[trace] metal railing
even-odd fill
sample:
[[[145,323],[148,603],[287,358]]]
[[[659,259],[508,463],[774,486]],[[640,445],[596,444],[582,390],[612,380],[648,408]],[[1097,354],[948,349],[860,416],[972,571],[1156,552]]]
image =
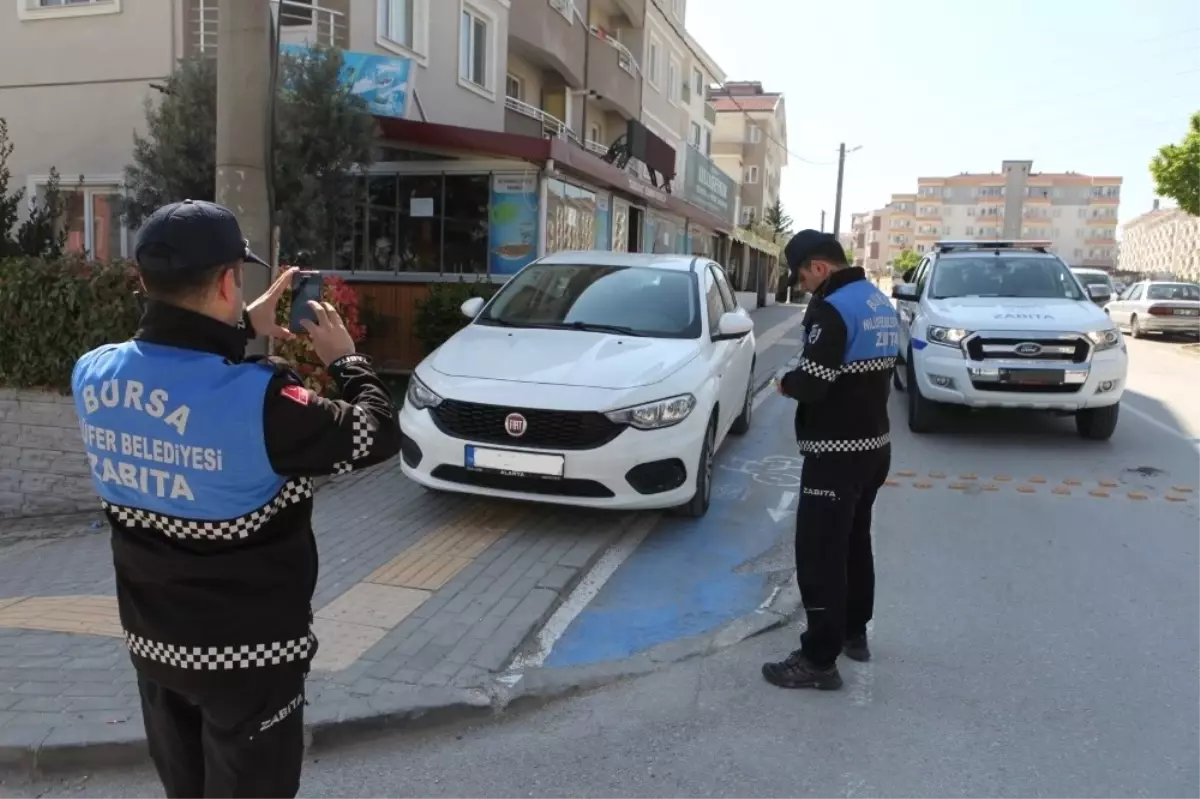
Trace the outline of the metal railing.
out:
[[[534,119],[541,123],[544,136],[548,138],[559,138],[579,141],[578,135],[571,129],[569,125],[551,114],[537,107],[512,97],[508,95],[505,99],[506,109]]]
[[[344,45],[348,36],[348,21],[342,12],[321,6],[320,0],[271,0],[270,4],[275,20],[279,23],[282,43],[312,43],[331,47]],[[191,17],[188,21],[190,38],[194,54],[203,57],[215,57],[217,52],[219,16],[218,11],[218,0],[195,0]]]
[[[638,78],[641,74],[640,68],[632,53],[620,42],[610,36],[606,30],[595,25],[590,25],[589,32],[595,38],[604,42],[617,51],[618,55],[618,65],[629,74]]]

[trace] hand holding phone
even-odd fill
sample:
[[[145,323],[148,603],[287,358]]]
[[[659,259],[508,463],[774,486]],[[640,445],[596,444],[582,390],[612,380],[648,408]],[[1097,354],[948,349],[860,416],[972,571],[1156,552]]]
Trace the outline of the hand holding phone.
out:
[[[289,330],[296,335],[307,331],[303,324],[304,320],[315,323],[317,318],[310,302],[321,302],[323,283],[323,275],[319,272],[311,271],[295,272],[293,277],[292,288],[292,300],[289,324]]]

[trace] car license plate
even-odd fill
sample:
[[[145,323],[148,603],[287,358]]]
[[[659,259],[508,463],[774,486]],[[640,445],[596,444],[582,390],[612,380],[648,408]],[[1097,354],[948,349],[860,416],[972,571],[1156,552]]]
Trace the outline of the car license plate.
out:
[[[1185,316],[1195,316],[1200,315],[1200,309],[1174,309],[1173,313],[1176,315]]]
[[[552,479],[560,479],[564,476],[565,466],[565,456],[556,454],[536,453],[514,450],[486,448],[468,445],[465,448],[465,467],[471,470],[493,472],[517,476],[533,476]]]
[[[1006,370],[1002,372],[1002,381],[1008,383],[1022,385],[1059,385],[1064,383],[1066,373],[1062,370],[1047,370],[1019,369],[1017,370]]]

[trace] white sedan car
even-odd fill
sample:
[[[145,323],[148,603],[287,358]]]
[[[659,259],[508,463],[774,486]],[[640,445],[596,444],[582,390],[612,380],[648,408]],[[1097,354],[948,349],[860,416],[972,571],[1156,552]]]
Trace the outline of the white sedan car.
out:
[[[461,306],[471,322],[418,365],[411,379],[401,414],[403,472],[430,489],[581,506],[626,509],[677,508],[688,515],[701,516],[709,509],[714,454],[728,433],[742,434],[750,427],[755,350],[753,321],[738,305],[721,267],[703,257],[596,252],[558,253],[533,262],[514,277],[488,302],[475,297]]]

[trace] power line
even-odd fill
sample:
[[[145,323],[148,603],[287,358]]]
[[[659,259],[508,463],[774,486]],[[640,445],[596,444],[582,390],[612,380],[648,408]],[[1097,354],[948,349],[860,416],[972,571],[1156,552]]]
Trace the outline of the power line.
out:
[[[667,24],[688,50],[696,61],[703,63],[708,60],[700,55],[691,44],[685,31],[681,32],[672,20],[668,12],[663,9],[658,0],[651,0],[652,5],[663,17]],[[768,131],[763,130],[763,135],[778,146],[791,157],[801,162],[816,166],[831,166],[837,163],[837,160],[822,162],[812,160],[796,154],[781,142]],[[741,114],[752,123],[756,121],[731,93],[721,99],[729,99]],[[726,84],[720,84],[722,88],[726,88]]]

